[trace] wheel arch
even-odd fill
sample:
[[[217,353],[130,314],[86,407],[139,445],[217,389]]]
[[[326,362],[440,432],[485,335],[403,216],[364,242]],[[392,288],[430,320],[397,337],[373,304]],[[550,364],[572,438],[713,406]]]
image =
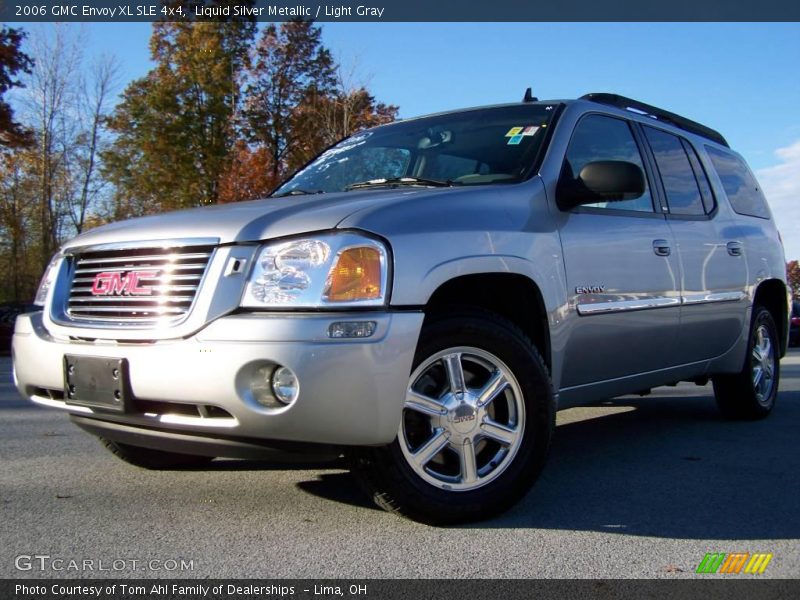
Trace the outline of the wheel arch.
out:
[[[552,369],[550,335],[546,305],[540,287],[527,276],[515,273],[486,272],[457,276],[442,283],[434,290],[424,308],[427,317],[444,312],[455,307],[472,307],[490,311],[507,319],[520,328],[532,341],[547,365],[548,369]]]
[[[754,305],[760,305],[765,307],[770,313],[776,325],[780,339],[780,357],[785,355],[788,342],[789,308],[788,300],[789,294],[786,283],[779,279],[769,279],[761,282],[756,289],[753,301]]]

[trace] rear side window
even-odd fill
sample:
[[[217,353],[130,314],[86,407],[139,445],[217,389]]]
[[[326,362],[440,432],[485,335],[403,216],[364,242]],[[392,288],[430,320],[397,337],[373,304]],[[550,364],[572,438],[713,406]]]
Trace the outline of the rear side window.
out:
[[[682,142],[690,161],[701,192],[706,213],[711,214],[714,210],[716,206],[715,200],[708,178],[706,171],[700,162],[695,149],[684,139]]]
[[[652,149],[668,201],[670,213],[680,215],[702,215],[706,213],[700,189],[688,156],[680,138],[671,134],[645,126],[644,130],[648,141]]]
[[[722,183],[725,192],[735,212],[745,215],[768,219],[770,215],[766,200],[752,173],[742,159],[731,153],[723,151],[715,147],[705,146],[714,167]]]

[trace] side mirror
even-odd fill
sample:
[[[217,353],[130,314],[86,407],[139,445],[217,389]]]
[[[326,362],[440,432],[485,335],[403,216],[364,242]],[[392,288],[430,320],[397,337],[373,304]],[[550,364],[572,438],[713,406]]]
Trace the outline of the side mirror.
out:
[[[567,163],[558,184],[556,196],[559,207],[566,210],[579,205],[615,201],[629,200],[638,198],[645,192],[645,180],[643,171],[638,165],[624,161],[610,161],[598,161],[587,163],[581,170],[577,178],[572,177]]]

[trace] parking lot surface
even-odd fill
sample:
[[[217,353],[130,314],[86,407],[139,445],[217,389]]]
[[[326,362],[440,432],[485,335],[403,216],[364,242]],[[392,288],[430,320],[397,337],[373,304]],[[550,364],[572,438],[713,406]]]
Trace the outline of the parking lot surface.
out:
[[[774,555],[762,577],[798,577],[800,566],[800,351],[793,349],[782,362],[781,392],[773,415],[760,422],[729,422],[719,416],[710,388],[688,384],[653,390],[652,396],[620,398],[592,407],[559,412],[557,432],[549,461],[537,485],[522,502],[500,518],[468,526],[434,529],[374,509],[340,464],[279,457],[273,462],[217,461],[199,471],[145,471],[123,463],[102,448],[99,442],[72,425],[62,411],[42,409],[20,398],[12,384],[10,358],[0,358],[0,577],[45,577],[540,578],[693,577],[706,552],[766,552]],[[19,556],[45,555],[52,558],[29,561]],[[84,566],[72,570],[70,560]]]

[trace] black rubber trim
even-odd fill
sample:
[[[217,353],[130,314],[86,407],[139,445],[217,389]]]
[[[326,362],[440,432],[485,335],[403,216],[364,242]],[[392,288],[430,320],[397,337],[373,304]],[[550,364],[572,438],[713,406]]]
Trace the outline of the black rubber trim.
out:
[[[260,440],[172,431],[142,427],[76,415],[70,415],[70,420],[89,433],[115,442],[170,452],[203,456],[263,460],[273,457],[276,450],[303,453],[333,453],[341,451],[341,447],[333,445],[275,440]]]
[[[601,93],[591,93],[583,96],[579,99],[585,100],[626,110],[630,109],[654,117],[659,121],[670,124],[691,133],[704,137],[725,147],[729,147],[728,142],[719,132],[711,128],[671,112],[639,101],[615,94]]]

